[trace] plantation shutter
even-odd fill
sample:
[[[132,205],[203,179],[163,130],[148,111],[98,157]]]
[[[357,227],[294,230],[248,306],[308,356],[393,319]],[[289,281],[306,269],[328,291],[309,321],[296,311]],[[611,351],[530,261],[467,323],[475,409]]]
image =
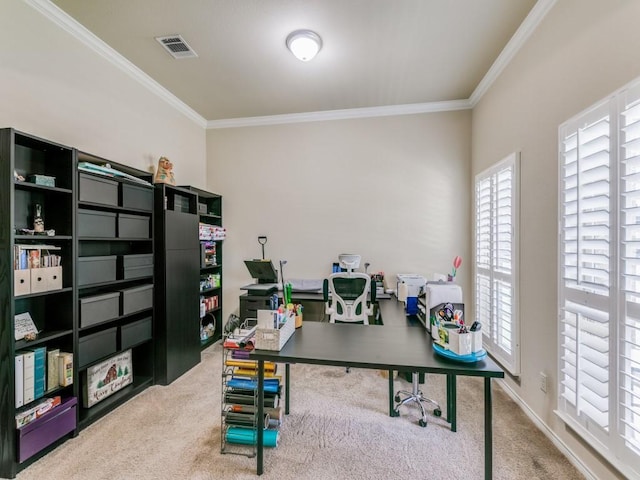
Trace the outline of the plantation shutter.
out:
[[[566,127],[562,136],[561,149],[560,270],[560,395],[565,404],[565,409],[578,419],[596,436],[603,436],[609,431],[610,343],[611,224],[610,119],[608,102],[593,110],[578,123]]]
[[[620,197],[620,275],[621,305],[618,361],[619,375],[619,396],[618,403],[620,435],[626,450],[640,455],[640,98],[640,87],[627,91],[621,106],[620,127]]]
[[[476,267],[475,296],[476,320],[482,324],[483,338],[485,346],[512,374],[519,374],[519,332],[516,296],[517,264],[517,200],[518,182],[517,155],[513,154],[493,167],[476,177]]]

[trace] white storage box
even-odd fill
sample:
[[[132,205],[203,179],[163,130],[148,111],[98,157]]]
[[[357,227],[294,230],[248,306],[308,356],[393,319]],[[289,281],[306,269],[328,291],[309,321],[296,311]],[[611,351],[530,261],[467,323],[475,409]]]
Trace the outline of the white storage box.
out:
[[[280,351],[295,331],[295,314],[286,314],[286,321],[281,324],[280,328],[274,328],[273,318],[277,311],[265,310],[258,310],[258,324],[255,336],[255,349]]]

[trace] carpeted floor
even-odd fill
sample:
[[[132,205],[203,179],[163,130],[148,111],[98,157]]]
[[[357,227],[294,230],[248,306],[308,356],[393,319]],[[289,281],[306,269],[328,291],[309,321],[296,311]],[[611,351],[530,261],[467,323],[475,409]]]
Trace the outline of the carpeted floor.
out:
[[[387,380],[379,371],[354,369],[347,373],[344,368],[301,365],[292,365],[291,414],[284,419],[278,448],[265,450],[265,480],[382,479],[402,478],[448,480],[482,479],[484,469],[483,380],[471,378],[458,378],[458,432],[452,433],[442,418],[430,418],[427,428],[418,427],[419,412],[416,407],[405,407],[398,418],[388,417]],[[220,454],[221,346],[216,344],[203,352],[203,362],[168,387],[154,386],[120,407],[20,473],[17,480],[63,479],[68,480],[134,480],[179,479],[184,480],[255,479],[255,458]],[[494,478],[498,480],[583,479],[581,475],[494,382]],[[445,376],[427,377],[428,396],[445,401]],[[396,389],[410,389],[410,383],[399,377],[395,379]]]

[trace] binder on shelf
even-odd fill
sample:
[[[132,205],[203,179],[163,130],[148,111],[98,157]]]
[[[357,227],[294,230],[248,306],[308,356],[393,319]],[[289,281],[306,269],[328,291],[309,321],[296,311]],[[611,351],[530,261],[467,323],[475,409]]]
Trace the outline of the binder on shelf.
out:
[[[16,408],[20,407],[24,405],[24,378],[23,355],[18,353],[15,357],[15,404]]]
[[[46,347],[33,348],[34,356],[34,399],[38,399],[44,396],[45,391],[46,377],[45,361],[46,355]]]
[[[23,390],[24,402],[25,405],[33,401],[34,399],[34,389],[35,385],[34,376],[34,367],[35,355],[33,351],[20,352],[23,354],[23,371],[24,373],[23,378],[24,386]]]

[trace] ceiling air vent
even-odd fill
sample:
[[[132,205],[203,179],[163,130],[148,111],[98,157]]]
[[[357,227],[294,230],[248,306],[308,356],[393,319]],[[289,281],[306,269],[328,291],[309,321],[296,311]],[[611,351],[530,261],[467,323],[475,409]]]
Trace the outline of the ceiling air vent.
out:
[[[177,59],[193,58],[198,56],[180,35],[168,35],[170,36],[155,37],[158,42],[168,51],[171,56]]]

